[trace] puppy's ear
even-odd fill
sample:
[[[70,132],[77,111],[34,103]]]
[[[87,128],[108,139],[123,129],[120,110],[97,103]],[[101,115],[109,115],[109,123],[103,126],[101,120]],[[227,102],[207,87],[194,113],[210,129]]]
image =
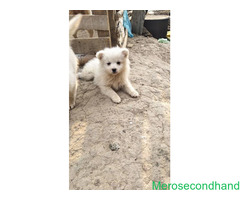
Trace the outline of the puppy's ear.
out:
[[[124,57],[128,57],[129,53],[129,50],[125,48],[123,48],[122,53],[124,56]]]
[[[104,54],[103,51],[99,51],[98,53],[97,51],[96,57],[100,60],[102,60]]]

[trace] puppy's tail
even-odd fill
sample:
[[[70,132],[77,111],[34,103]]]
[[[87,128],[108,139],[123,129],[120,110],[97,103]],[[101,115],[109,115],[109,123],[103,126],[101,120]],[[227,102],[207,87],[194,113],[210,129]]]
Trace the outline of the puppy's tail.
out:
[[[79,23],[80,25],[82,19],[82,15],[80,14],[76,15],[69,21],[69,35],[70,37],[74,35],[74,34],[77,30],[79,26]]]

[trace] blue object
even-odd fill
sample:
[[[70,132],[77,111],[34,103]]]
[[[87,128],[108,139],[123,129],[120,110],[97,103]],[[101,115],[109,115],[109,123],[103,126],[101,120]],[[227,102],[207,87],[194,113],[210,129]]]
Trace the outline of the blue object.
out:
[[[131,31],[131,27],[132,29],[131,24],[131,23],[128,17],[128,15],[127,10],[124,10],[123,13],[123,25],[128,31],[128,35],[131,39],[133,36],[133,35]]]

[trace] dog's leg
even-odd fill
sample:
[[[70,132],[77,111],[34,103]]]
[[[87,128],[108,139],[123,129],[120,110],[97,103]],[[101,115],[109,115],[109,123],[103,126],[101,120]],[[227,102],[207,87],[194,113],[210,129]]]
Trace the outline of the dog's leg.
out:
[[[131,84],[131,82],[127,79],[124,86],[124,89],[126,92],[127,93],[132,97],[138,97],[139,95],[139,93],[135,90]]]
[[[69,93],[69,109],[73,109],[75,106],[76,99],[77,89],[77,82]]]
[[[121,99],[118,95],[112,88],[104,86],[100,86],[100,89],[102,93],[111,98],[111,100],[115,103],[120,103],[121,101]]]

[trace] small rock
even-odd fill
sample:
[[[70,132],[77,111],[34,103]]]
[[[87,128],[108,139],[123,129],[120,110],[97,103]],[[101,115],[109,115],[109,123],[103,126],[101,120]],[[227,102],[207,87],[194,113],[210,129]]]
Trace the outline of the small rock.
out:
[[[129,43],[127,45],[128,48],[132,48],[133,46],[133,44]]]
[[[112,151],[118,151],[120,149],[120,145],[117,143],[112,143],[114,144],[110,144],[109,147]]]
[[[98,179],[97,178],[94,182],[95,187],[96,186],[99,186],[100,184],[100,180]]]
[[[145,171],[149,171],[151,168],[152,167],[151,164],[147,164],[145,162],[142,166],[143,170]]]

